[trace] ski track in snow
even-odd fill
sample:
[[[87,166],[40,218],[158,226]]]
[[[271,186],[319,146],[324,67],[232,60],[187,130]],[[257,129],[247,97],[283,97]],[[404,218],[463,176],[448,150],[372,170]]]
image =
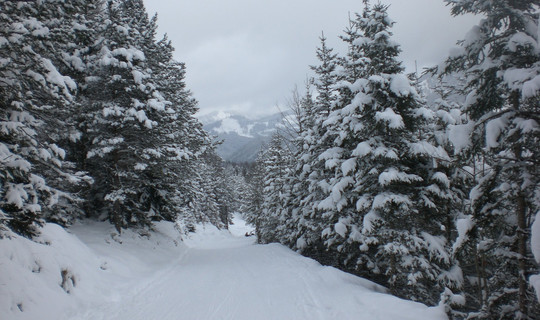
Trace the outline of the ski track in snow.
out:
[[[110,319],[143,320],[154,319],[167,320],[192,319],[197,320],[212,319],[307,319],[311,320],[322,319],[358,320],[391,319],[415,320],[428,319],[447,319],[440,308],[429,308],[424,305],[404,300],[382,293],[382,288],[368,281],[329,267],[322,266],[313,260],[303,257],[280,245],[256,245],[254,237],[243,237],[246,229],[240,220],[231,228],[232,236],[211,227],[201,230],[185,241],[187,248],[180,257],[160,270],[150,274],[144,279],[131,279],[118,289],[107,301],[89,306],[86,310],[73,314],[73,319],[89,320]]]

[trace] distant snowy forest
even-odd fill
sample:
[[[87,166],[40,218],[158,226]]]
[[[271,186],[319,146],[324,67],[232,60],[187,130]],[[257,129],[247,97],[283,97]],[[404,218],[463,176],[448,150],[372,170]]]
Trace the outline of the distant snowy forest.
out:
[[[306,91],[291,98],[292,117],[259,153],[256,163],[242,165],[226,163],[216,154],[217,144],[195,117],[197,103],[185,84],[185,65],[173,59],[171,41],[156,38],[157,18],[148,16],[142,0],[56,0],[16,1],[0,0],[0,234],[2,242],[21,235],[34,240],[45,222],[54,222],[67,228],[78,219],[108,220],[118,231],[152,229],[153,223],[164,220],[178,223],[186,232],[201,221],[226,229],[233,212],[242,212],[255,229],[259,243],[279,242],[311,258],[381,284],[398,296],[431,305],[443,305],[451,319],[540,319],[540,189],[538,172],[540,155],[540,0],[445,0],[454,15],[477,14],[482,19],[451,51],[447,60],[421,74],[406,74],[399,58],[400,46],[392,40],[392,21],[384,4],[365,1],[363,11],[351,16],[341,37],[348,47],[347,52],[334,52],[322,34],[316,53],[320,64],[310,67],[315,77],[306,82]]]

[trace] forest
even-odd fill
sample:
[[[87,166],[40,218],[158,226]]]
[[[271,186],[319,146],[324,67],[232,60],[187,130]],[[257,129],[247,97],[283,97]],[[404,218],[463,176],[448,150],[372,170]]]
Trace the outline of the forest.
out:
[[[392,39],[392,21],[386,4],[363,1],[363,9],[345,21],[341,40],[347,45],[346,53],[330,48],[323,33],[315,51],[319,64],[305,67],[314,74],[290,106],[295,119],[260,151],[256,163],[243,165],[226,163],[216,154],[217,142],[195,116],[199,106],[185,83],[186,66],[172,58],[174,49],[167,37],[157,38],[157,17],[148,15],[142,0],[61,0],[18,1],[0,0],[0,239],[20,235],[34,240],[43,224],[52,222],[67,228],[76,221],[109,221],[117,231],[152,229],[156,221],[172,221],[188,231],[201,221],[226,229],[233,212],[241,212],[255,228],[258,243],[279,243],[315,260],[372,281],[389,289],[394,295],[433,306],[442,304],[450,319],[540,319],[540,184],[538,172],[540,155],[540,2],[536,0],[446,0],[453,15],[472,14],[482,17],[445,60],[422,73],[406,73],[399,56],[401,46]]]

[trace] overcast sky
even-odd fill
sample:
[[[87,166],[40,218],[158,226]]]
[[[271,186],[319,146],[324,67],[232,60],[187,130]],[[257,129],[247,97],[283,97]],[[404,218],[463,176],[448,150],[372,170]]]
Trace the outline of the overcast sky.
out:
[[[150,14],[158,13],[159,32],[168,34],[176,49],[175,58],[187,64],[187,84],[198,101],[202,114],[220,110],[252,116],[277,112],[276,105],[284,106],[295,86],[302,88],[306,78],[311,74],[308,65],[317,64],[315,50],[319,43],[319,36],[323,30],[330,46],[343,53],[345,48],[338,38],[348,23],[348,14],[362,11],[363,5],[361,0],[158,0],[144,0]],[[385,0],[381,2],[390,4],[389,15],[396,23],[393,28],[394,40],[401,44],[403,52],[401,56],[408,71],[414,71],[415,59],[420,68],[438,63],[455,43],[465,35],[478,18],[472,17],[451,17],[449,7],[445,6],[442,0]]]

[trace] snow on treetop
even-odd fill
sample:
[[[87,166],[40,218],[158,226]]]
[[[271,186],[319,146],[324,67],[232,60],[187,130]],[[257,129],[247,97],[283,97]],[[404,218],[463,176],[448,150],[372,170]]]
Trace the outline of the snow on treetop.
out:
[[[408,96],[412,94],[416,94],[416,90],[412,87],[410,81],[405,75],[401,74],[396,74],[392,76],[390,84],[390,90],[395,94],[400,97],[403,97]]]

